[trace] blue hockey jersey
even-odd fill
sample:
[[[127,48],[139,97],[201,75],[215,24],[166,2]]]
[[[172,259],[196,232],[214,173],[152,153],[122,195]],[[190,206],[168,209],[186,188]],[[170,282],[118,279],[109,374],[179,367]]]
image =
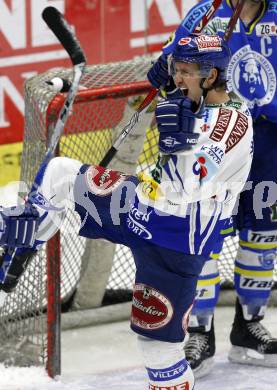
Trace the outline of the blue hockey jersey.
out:
[[[277,50],[277,0],[264,0],[261,6],[261,11],[256,19],[246,27],[239,18],[229,41],[229,45],[232,53],[232,58],[229,65],[227,74],[229,85],[227,86],[243,99],[247,104],[254,119],[263,116],[268,120],[277,123],[277,94],[276,90]],[[193,31],[211,4],[213,0],[203,0],[191,9],[176,31],[171,40],[164,48],[164,53],[169,54],[181,37],[182,37]],[[233,13],[233,9],[230,0],[223,0],[222,4],[206,27],[204,32],[210,34],[216,34],[223,36],[229,20]]]

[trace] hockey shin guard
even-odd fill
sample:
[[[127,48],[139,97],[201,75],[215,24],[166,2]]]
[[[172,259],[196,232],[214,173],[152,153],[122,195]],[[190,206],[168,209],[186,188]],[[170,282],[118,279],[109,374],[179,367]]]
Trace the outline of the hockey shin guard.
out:
[[[260,319],[264,316],[270,295],[273,281],[274,260],[276,256],[276,248],[270,249],[255,249],[241,246],[238,251],[235,263],[235,273],[234,277],[235,283],[235,288],[242,306],[243,314],[245,320]]]
[[[218,299],[219,295],[220,285],[220,278],[217,265],[217,258],[210,258],[205,264],[199,277],[197,284],[196,297],[190,317],[189,322],[189,329],[196,328],[205,332],[210,331],[214,312]]]

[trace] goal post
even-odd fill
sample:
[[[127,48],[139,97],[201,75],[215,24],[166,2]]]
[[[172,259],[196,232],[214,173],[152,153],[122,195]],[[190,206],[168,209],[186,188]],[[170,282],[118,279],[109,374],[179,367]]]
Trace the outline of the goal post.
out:
[[[0,348],[0,360],[8,365],[45,365],[50,376],[54,377],[60,373],[60,304],[67,305],[69,300],[75,303],[71,307],[100,307],[110,275],[115,249],[113,244],[93,242],[78,236],[79,217],[73,212],[68,212],[60,233],[53,237],[34,258],[21,279],[15,291],[9,295],[0,313],[0,330],[4,340]],[[83,88],[78,93],[58,147],[58,155],[71,157],[87,163],[95,164],[99,163],[140,102],[143,95],[147,94],[152,86],[144,78],[150,66],[150,60],[138,59],[131,61],[87,67],[81,82]],[[64,101],[64,94],[55,94],[46,82],[57,76],[71,80],[71,70],[58,68],[30,78],[25,85],[25,125],[21,180],[23,184],[20,195],[22,199],[26,195],[45,153],[48,141]],[[153,110],[146,114],[130,138],[135,143],[131,148],[126,148],[123,159],[116,158],[113,163],[113,168],[135,173],[137,159],[139,154],[138,145],[143,143],[146,128],[153,119]],[[90,291],[86,289],[80,281],[83,275],[90,276]],[[81,295],[92,297],[88,302],[84,302]],[[99,256],[99,246],[103,247]],[[136,150],[130,153],[135,144]],[[98,257],[98,261],[92,261]]]
[[[135,266],[130,250],[122,245],[115,245],[102,240],[88,240],[78,235],[79,217],[74,211],[68,211],[60,232],[51,239],[34,258],[21,279],[15,291],[9,295],[0,313],[0,332],[2,343],[0,347],[0,360],[7,364],[24,365],[44,364],[50,376],[54,377],[60,373],[60,337],[61,309],[74,311],[101,307],[111,299],[117,302],[130,301],[135,272]],[[81,81],[82,89],[79,90],[59,144],[57,155],[75,158],[83,162],[98,165],[151,87],[146,79],[146,75],[151,63],[151,57],[141,57],[134,60],[102,65],[87,66]],[[71,70],[63,68],[56,68],[28,79],[25,85],[25,125],[21,180],[25,187],[21,195],[28,193],[28,189],[42,160],[52,131],[65,98],[63,94],[56,94],[46,82],[55,77],[72,78]],[[155,102],[141,117],[139,122],[111,163],[111,168],[132,174],[142,170],[149,172],[154,166],[158,153],[158,134],[155,124],[154,114]],[[219,264],[222,285],[232,284],[234,261],[238,239],[229,237],[225,241],[224,249],[220,257]]]

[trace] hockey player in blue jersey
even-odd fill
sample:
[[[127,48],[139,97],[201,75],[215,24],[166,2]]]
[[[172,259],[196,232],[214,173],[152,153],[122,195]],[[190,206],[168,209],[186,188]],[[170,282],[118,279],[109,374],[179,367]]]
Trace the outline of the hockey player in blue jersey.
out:
[[[277,238],[277,105],[276,77],[277,63],[277,0],[246,0],[238,22],[228,42],[232,53],[232,57],[227,72],[229,88],[239,95],[246,101],[254,119],[254,156],[247,190],[241,194],[236,224],[240,236],[239,247],[235,262],[234,282],[238,298],[236,304],[236,313],[230,338],[232,346],[229,355],[229,360],[240,363],[277,367],[277,339],[273,338],[260,322],[264,316],[273,283],[273,273],[276,256]],[[222,241],[214,249],[209,262],[206,263],[199,279],[197,290],[197,299],[190,318],[190,338],[186,346],[186,356],[198,378],[209,372],[215,350],[215,339],[213,323],[213,315],[219,292],[219,276],[216,259],[222,247]],[[169,76],[166,71],[165,58],[174,48],[180,37],[193,30],[212,3],[208,0],[203,0],[190,10],[164,50],[163,54],[149,72],[149,78],[154,86],[166,85]],[[206,33],[223,35],[238,0],[224,0],[205,30]]]
[[[188,318],[195,295],[197,280],[202,268],[230,215],[238,194],[242,189],[249,174],[252,158],[252,120],[247,106],[235,95],[226,93],[226,70],[230,56],[229,49],[219,36],[193,35],[179,40],[169,62],[170,73],[177,87],[170,97],[162,100],[157,104],[156,117],[158,126],[160,156],[152,175],[129,176],[123,173],[100,167],[87,165],[75,160],[63,157],[54,158],[47,166],[39,192],[41,199],[51,200],[51,207],[45,211],[45,202],[34,204],[40,215],[40,222],[33,251],[52,236],[59,227],[65,212],[65,199],[79,215],[81,221],[79,234],[88,238],[102,238],[129,246],[133,254],[136,265],[136,270],[131,319],[131,327],[137,334],[149,380],[149,389],[154,390],[174,389],[179,390],[192,390],[194,386],[193,373],[185,358],[183,344]],[[1,288],[13,289],[20,274],[13,275],[9,274]],[[28,256],[32,255],[27,247]]]

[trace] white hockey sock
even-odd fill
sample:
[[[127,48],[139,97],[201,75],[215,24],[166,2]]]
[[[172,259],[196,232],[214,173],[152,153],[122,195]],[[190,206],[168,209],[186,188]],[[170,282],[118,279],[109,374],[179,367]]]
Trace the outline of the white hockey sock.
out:
[[[43,178],[43,182],[39,190],[42,196],[49,204],[45,204],[48,209],[45,213],[44,207],[37,206],[40,215],[44,218],[39,227],[37,235],[37,239],[41,241],[48,241],[57,231],[60,228],[65,216],[66,209],[74,209],[73,188],[76,177],[82,164],[76,160],[64,157],[57,157],[50,161],[47,167]]]
[[[194,378],[193,373],[185,358],[183,347],[183,343],[172,343],[160,341],[141,336],[138,336],[138,344],[141,350],[149,379],[149,390],[193,390],[194,386]]]

